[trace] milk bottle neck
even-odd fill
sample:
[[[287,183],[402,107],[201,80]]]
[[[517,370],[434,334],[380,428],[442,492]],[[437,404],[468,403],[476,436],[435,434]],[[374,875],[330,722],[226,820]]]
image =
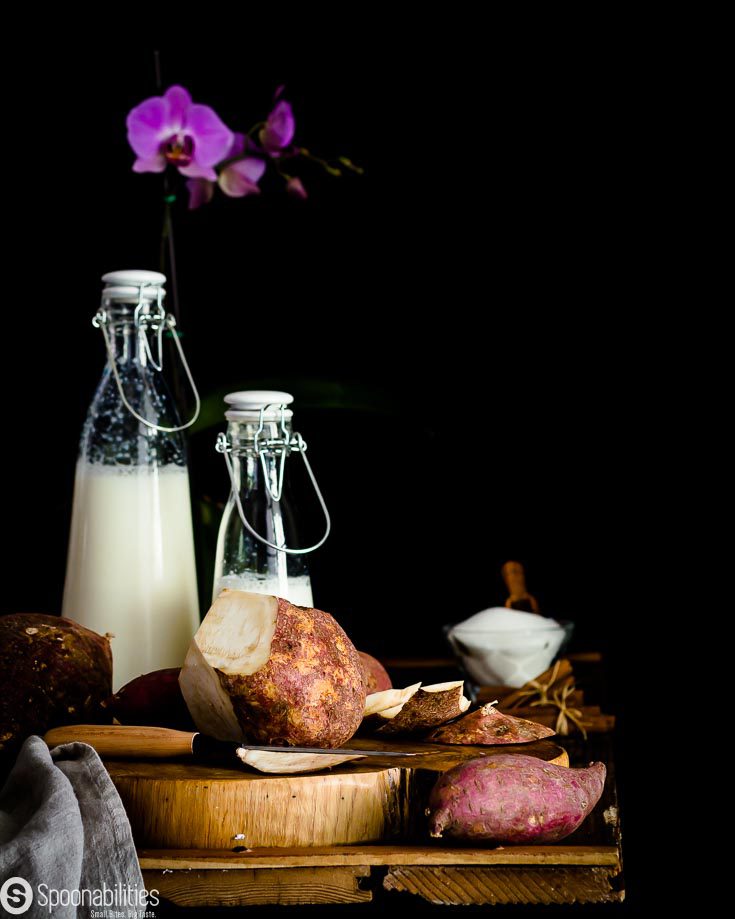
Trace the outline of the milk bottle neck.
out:
[[[262,449],[267,441],[290,439],[293,432],[291,419],[284,419],[285,436],[280,417],[278,421],[264,420],[261,428],[259,420],[236,421],[228,420],[228,437],[233,454],[242,456],[255,455],[256,451],[256,434],[258,441],[257,447]]]
[[[135,307],[127,304],[107,304],[106,308],[107,318],[107,333],[112,354],[119,367],[135,364],[144,367],[151,365],[150,349],[157,333],[151,325],[151,318],[144,313],[140,316],[137,324],[135,320]]]

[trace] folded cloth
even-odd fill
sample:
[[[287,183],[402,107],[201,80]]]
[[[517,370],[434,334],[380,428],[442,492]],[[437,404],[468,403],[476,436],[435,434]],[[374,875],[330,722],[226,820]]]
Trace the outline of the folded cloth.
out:
[[[23,915],[31,918],[75,919],[108,913],[121,913],[126,919],[146,910],[145,890],[128,819],[118,794],[96,751],[84,743],[71,743],[58,746],[50,751],[41,737],[33,736],[26,740],[0,794],[0,906],[0,916],[12,911],[17,915],[25,897],[23,885],[7,882],[12,878],[21,878],[30,885],[34,901]]]

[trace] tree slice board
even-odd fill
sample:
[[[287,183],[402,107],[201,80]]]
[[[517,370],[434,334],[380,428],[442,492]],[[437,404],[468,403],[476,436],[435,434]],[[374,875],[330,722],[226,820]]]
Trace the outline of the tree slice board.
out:
[[[409,817],[409,789],[412,778],[409,770],[371,766],[308,774],[288,775],[261,775],[242,768],[223,768],[188,762],[113,762],[105,763],[129,817],[137,847],[219,849],[324,845],[372,842],[399,837]]]
[[[406,838],[433,780],[429,773],[441,772],[473,756],[517,752],[535,756],[567,766],[566,752],[550,741],[508,746],[478,747],[391,742],[367,740],[354,741],[362,749],[393,749],[421,753],[412,760],[412,768],[392,765],[389,756],[351,763],[331,771],[294,775],[266,775],[248,771],[245,767],[212,765],[189,760],[165,761],[106,761],[106,766],[124,804],[138,848],[220,850],[225,849],[346,845]]]

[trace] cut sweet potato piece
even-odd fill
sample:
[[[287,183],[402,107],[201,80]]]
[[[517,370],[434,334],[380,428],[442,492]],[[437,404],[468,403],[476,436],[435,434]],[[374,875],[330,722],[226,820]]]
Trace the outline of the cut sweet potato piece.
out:
[[[324,754],[257,751],[241,748],[237,748],[236,752],[240,760],[245,764],[263,773],[276,774],[291,774],[324,770],[347,762],[365,758],[355,754]]]
[[[525,719],[503,714],[496,709],[492,702],[450,724],[445,724],[433,731],[426,739],[432,742],[451,744],[486,745],[516,744],[532,742],[555,734],[554,730],[544,725]]]
[[[377,713],[376,718],[385,722],[378,731],[381,735],[414,734],[456,718],[469,708],[470,702],[463,695],[463,680],[420,687],[400,706]]]
[[[367,717],[397,706],[402,706],[411,696],[415,694],[422,684],[419,682],[403,689],[391,689],[373,693],[367,696],[363,717]]]

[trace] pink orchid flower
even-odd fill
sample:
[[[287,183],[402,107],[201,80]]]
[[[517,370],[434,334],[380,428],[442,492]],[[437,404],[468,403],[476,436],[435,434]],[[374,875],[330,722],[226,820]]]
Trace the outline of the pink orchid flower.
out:
[[[193,103],[187,90],[179,86],[172,86],[161,96],[151,97],[132,109],[127,118],[128,140],[137,157],[133,167],[134,172],[162,172],[170,162],[180,173],[192,179],[217,180],[217,175],[214,166],[225,158],[233,144],[234,134],[209,106]]]
[[[264,127],[259,134],[259,140],[266,152],[272,156],[278,156],[292,141],[295,131],[295,120],[291,105],[286,100],[280,100],[275,106],[269,115]]]
[[[255,144],[240,133],[235,133],[231,147],[223,159],[230,160],[235,157],[240,157],[225,166],[215,180],[223,193],[230,197],[242,197],[252,194],[260,194],[258,183],[266,168],[265,160],[255,155],[247,155],[245,151],[258,152]],[[189,209],[195,209],[211,201],[214,193],[215,182],[196,178],[188,180],[187,185],[189,193]]]

